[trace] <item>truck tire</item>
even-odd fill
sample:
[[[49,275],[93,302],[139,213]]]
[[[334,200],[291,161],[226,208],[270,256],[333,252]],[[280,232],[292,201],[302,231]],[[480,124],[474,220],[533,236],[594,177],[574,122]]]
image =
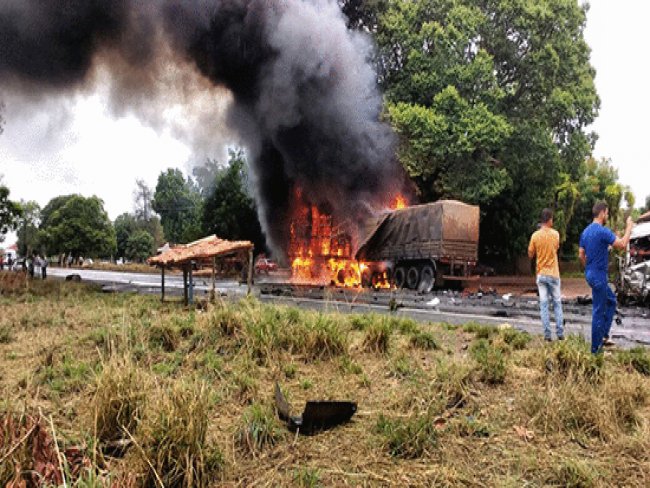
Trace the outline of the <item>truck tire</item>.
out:
[[[407,285],[409,289],[416,290],[418,286],[420,277],[420,271],[417,266],[413,266],[409,268],[407,273],[406,278]]]
[[[406,282],[406,271],[404,267],[400,266],[395,269],[395,271],[393,277],[396,288],[400,289],[404,287]]]
[[[435,282],[435,271],[431,265],[426,265],[421,269],[420,276],[420,280],[418,290],[421,293],[428,294],[433,290]]]

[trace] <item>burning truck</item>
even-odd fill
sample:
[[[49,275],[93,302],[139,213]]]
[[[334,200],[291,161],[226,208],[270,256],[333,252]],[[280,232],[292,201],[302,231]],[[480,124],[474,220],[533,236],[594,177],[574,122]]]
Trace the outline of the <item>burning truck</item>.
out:
[[[329,283],[338,286],[358,286],[378,288],[407,288],[428,294],[435,286],[469,280],[478,257],[479,208],[462,202],[447,200],[421,205],[407,206],[404,198],[400,196],[381,215],[367,220],[364,228],[357,231],[349,221],[335,223],[331,215],[316,206],[303,206],[297,210],[291,223],[289,252],[294,281]]]
[[[642,217],[632,231],[629,247],[625,255],[619,259],[619,274],[617,286],[619,299],[624,302],[634,302],[644,304],[650,304],[650,212]]]

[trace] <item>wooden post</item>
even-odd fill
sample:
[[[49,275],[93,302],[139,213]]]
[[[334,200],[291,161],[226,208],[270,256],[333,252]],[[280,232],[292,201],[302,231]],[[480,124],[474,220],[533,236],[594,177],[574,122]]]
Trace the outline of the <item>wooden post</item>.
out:
[[[193,261],[190,261],[189,268],[189,287],[188,285],[189,290],[188,303],[189,305],[193,304],[194,292],[193,274],[192,273],[193,265]]]
[[[252,286],[253,270],[253,248],[251,247],[248,254],[248,271],[247,290],[247,294],[250,295],[251,293]]]
[[[213,299],[215,296],[215,290],[216,272],[216,264],[217,260],[216,256],[213,256],[212,269],[212,295]]]
[[[164,302],[165,296],[165,268],[164,264],[161,268],[161,302]]]
[[[188,306],[188,300],[187,275],[187,268],[185,264],[183,266],[183,288],[184,304]]]

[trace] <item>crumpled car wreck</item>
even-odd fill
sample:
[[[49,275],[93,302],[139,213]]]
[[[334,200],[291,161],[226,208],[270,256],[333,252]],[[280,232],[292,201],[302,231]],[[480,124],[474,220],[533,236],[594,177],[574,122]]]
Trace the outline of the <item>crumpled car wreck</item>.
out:
[[[650,304],[650,213],[644,215],[633,229],[628,250],[625,256],[620,258],[619,267],[618,293],[620,300],[626,303],[633,302],[640,304]]]

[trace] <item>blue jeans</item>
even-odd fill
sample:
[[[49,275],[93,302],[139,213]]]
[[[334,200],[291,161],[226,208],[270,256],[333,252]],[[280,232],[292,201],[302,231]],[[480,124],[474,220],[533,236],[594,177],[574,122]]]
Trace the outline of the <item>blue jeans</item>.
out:
[[[616,312],[617,301],[615,295],[607,283],[607,276],[600,273],[586,273],[586,279],[592,290],[592,341],[591,352],[595,354],[601,350],[604,337],[608,337],[610,333],[613,318]]]
[[[544,330],[544,336],[547,340],[552,338],[551,332],[549,312],[549,295],[552,299],[556,323],[556,330],[558,338],[564,338],[563,321],[563,315],[561,299],[561,282],[559,278],[543,275],[537,275],[537,284],[539,292],[541,318]]]

